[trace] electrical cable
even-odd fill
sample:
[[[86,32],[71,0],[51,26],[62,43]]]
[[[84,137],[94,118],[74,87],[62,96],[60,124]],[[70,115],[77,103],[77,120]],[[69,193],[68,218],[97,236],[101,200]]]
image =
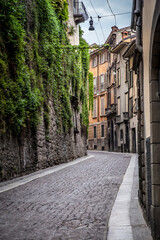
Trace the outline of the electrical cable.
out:
[[[110,5],[109,0],[106,0],[110,10],[113,15],[115,19],[115,27],[116,25],[116,16],[113,11]]]
[[[128,14],[131,14],[131,12],[123,12],[125,13],[120,13],[114,14],[116,16]],[[99,16],[102,18],[108,17],[112,17],[113,15],[113,14],[111,15],[107,15]],[[91,17],[94,18],[98,18],[96,17]],[[89,15],[90,15],[90,14],[89,13]]]
[[[91,1],[92,0],[89,0],[91,5],[92,5],[93,8],[97,16],[98,16],[98,14],[93,5]]]
[[[98,20],[100,24],[101,29],[104,40],[105,42],[105,37],[104,33],[100,19],[102,17],[100,17],[95,9],[93,4],[91,0],[89,0],[91,5],[92,5],[92,7],[94,10],[98,18]],[[97,34],[97,36],[98,36],[98,35]]]
[[[105,38],[104,32],[102,26],[100,19],[99,20],[99,21],[102,32],[104,40],[104,43],[106,39]]]
[[[99,43],[100,46],[100,42],[96,29],[95,30],[95,34],[96,32],[97,39]]]

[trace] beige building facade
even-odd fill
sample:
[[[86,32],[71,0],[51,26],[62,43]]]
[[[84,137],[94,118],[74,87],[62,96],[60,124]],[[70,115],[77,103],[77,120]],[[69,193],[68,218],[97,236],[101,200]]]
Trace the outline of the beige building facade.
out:
[[[138,143],[139,165],[139,199],[148,223],[151,228],[153,239],[156,240],[160,239],[160,0],[144,0],[146,1],[138,0],[133,0],[133,9],[131,26],[133,30],[136,30],[136,45],[134,57],[134,68],[137,74],[138,82]]]
[[[117,139],[118,151],[123,152],[137,152],[137,113],[136,109],[137,99],[137,78],[133,69],[133,56],[135,45],[135,35],[131,33],[131,29],[127,28],[128,29],[124,29],[125,35],[121,41],[112,49],[112,53],[117,53],[116,74],[117,100],[117,106],[116,125]]]
[[[88,15],[84,3],[78,0],[67,0],[68,2],[69,19],[68,24],[68,34],[70,41],[72,45],[79,45],[79,24],[87,20],[88,19]]]

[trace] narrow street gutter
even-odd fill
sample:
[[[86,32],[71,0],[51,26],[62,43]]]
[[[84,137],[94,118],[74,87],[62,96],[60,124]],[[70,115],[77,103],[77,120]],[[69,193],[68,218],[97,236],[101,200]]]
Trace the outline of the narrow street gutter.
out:
[[[27,176],[21,177],[23,178],[18,178],[17,181],[11,182],[13,181],[8,181],[12,183],[8,183],[8,184],[1,187],[0,188],[0,193],[4,192],[17,187],[25,184],[37,179],[53,173],[59,171],[63,169],[74,165],[84,161],[93,157],[93,155],[90,156],[86,157],[84,157],[80,158],[68,163],[62,164],[58,166],[55,167],[55,166],[48,169],[42,170],[33,174],[31,174]]]

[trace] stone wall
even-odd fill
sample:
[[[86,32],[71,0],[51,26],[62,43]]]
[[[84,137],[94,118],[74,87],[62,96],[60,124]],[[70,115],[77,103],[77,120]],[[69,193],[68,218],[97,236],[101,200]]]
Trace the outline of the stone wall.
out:
[[[44,168],[63,163],[71,161],[76,158],[81,157],[87,154],[86,149],[86,133],[85,128],[81,126],[80,121],[80,113],[77,114],[77,125],[78,133],[74,133],[74,129],[71,129],[70,133],[64,133],[63,130],[57,128],[55,111],[54,110],[53,105],[50,101],[50,122],[49,131],[47,137],[46,137],[44,121],[43,120],[43,113],[41,116],[41,122],[38,128],[36,133],[33,134],[28,127],[22,130],[19,137],[15,137],[11,132],[4,136],[0,138],[0,181],[7,180],[19,176]]]

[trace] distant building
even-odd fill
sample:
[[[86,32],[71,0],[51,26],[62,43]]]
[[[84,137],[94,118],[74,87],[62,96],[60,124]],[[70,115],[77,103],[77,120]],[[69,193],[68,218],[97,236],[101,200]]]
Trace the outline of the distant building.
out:
[[[117,98],[117,106],[116,127],[117,137],[118,151],[125,152],[136,152],[137,148],[137,116],[136,109],[137,93],[136,76],[133,70],[133,62],[134,44],[133,39],[135,39],[135,35],[131,35],[130,28],[124,31],[126,34],[122,36],[122,40],[110,51],[113,53],[117,53],[117,60],[116,69],[117,77],[116,75]]]
[[[88,19],[88,15],[84,3],[78,0],[66,0],[68,1],[69,19],[68,23],[69,29],[68,29],[70,41],[72,45],[78,45],[79,43],[79,23],[81,23],[87,20]]]
[[[117,80],[116,78],[120,79],[119,72],[117,68],[117,53],[110,52],[110,49],[115,47],[118,42],[125,38],[129,36],[130,32],[129,27],[119,29],[114,25],[110,34],[103,47],[94,51],[91,51],[90,56],[90,72],[92,72],[94,76],[94,103],[93,112],[90,111],[89,122],[88,147],[88,149],[93,149],[114,151],[118,151],[118,143],[116,122],[117,110],[117,86],[116,84]],[[126,93],[128,90],[128,84],[126,88]],[[124,149],[121,150],[124,151]]]

